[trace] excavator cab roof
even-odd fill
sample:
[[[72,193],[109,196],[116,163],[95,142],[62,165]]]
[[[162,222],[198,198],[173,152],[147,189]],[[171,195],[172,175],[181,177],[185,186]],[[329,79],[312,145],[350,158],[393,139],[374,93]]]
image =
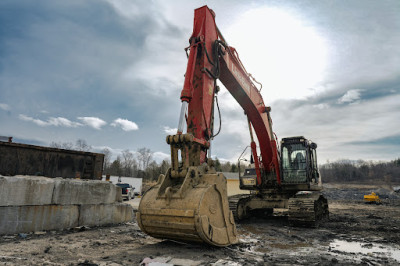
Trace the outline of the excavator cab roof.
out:
[[[307,147],[309,146],[311,149],[315,149],[317,148],[317,144],[315,142],[311,142],[313,141],[307,139],[303,136],[296,136],[294,137],[282,138],[281,142],[281,146],[284,146],[293,144],[297,144],[302,143]]]

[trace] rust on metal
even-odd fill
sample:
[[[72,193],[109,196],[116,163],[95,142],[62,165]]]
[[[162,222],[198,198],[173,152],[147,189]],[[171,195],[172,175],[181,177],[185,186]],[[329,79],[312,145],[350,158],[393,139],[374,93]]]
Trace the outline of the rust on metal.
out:
[[[0,141],[0,175],[10,176],[19,175],[37,175],[49,177],[77,178],[88,179],[102,179],[102,170],[104,158],[104,154],[69,150],[17,143]]]

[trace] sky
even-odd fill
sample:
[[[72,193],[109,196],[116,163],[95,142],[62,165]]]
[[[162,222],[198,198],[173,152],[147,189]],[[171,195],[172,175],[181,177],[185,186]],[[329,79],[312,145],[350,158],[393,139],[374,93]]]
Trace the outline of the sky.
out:
[[[0,136],[13,136],[15,142],[48,146],[52,142],[73,142],[83,138],[96,152],[108,147],[116,157],[122,150],[129,149],[133,152],[144,146],[154,152],[153,157],[158,162],[169,157],[169,147],[165,141],[166,135],[176,133],[181,103],[179,99],[183,84],[187,61],[184,50],[192,33],[194,9],[206,4],[216,12],[216,23],[230,46],[235,47],[248,72],[263,84],[262,94],[265,104],[272,107],[273,128],[278,138],[302,135],[318,144],[318,159],[320,164],[341,159],[387,161],[400,157],[400,6],[399,0],[299,1],[185,1],[73,0],[69,1],[39,0],[1,0],[0,5]],[[218,96],[222,118],[222,133],[212,142],[212,155],[224,160],[235,162],[250,140],[246,119],[241,108],[221,84],[222,89]]]

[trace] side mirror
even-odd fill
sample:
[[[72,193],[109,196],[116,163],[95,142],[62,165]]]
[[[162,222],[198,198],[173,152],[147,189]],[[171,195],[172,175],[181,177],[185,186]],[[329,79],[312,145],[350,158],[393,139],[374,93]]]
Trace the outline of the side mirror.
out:
[[[312,148],[313,149],[317,149],[317,144],[313,142],[310,144],[311,149]]]

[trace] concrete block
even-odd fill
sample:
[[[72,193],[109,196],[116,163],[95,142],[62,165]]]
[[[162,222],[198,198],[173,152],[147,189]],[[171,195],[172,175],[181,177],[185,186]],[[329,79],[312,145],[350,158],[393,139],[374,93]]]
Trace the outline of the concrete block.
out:
[[[81,205],[80,208],[79,226],[100,226],[104,225],[115,224],[133,221],[133,209],[131,205],[119,203],[114,204],[89,205]]]
[[[0,207],[0,235],[19,233],[25,233],[37,231],[53,230],[57,230],[66,228],[70,228],[78,226],[79,212],[79,207],[75,205],[66,206],[56,205],[44,205],[42,206],[16,206]]]
[[[123,202],[122,192],[122,188],[117,186],[116,187],[116,191],[117,189],[116,194],[116,201],[114,202]]]
[[[56,178],[55,184],[52,203],[55,204],[65,205],[76,204],[110,204],[115,202],[118,197],[117,194],[118,191],[116,186],[108,182],[103,181],[85,180],[57,179]]]
[[[54,180],[49,178],[44,177],[30,176],[0,176],[0,206],[13,206],[36,205],[50,205],[52,201],[52,196],[54,188]]]

